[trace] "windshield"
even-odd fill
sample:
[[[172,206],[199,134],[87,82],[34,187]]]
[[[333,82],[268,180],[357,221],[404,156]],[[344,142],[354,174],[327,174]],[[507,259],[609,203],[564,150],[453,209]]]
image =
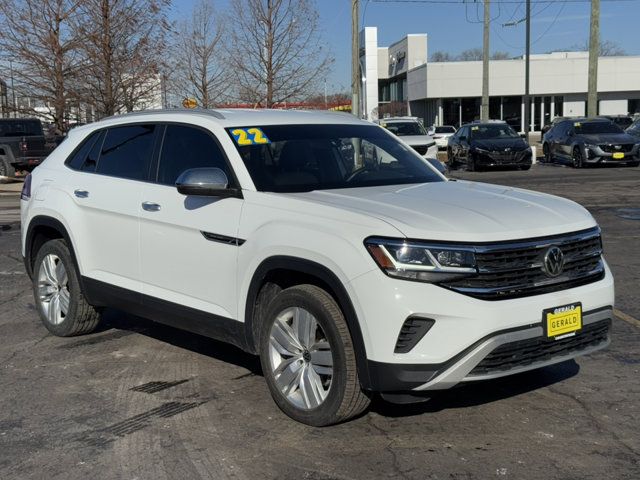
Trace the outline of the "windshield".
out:
[[[410,184],[444,181],[413,149],[407,147],[378,126],[338,124],[327,125],[284,125],[227,129],[235,143],[257,189],[261,191],[292,192],[374,186]]]
[[[405,136],[428,135],[423,125],[418,122],[410,121],[406,122],[394,122],[386,123],[382,122],[381,125],[393,133],[398,136]]]
[[[622,129],[613,123],[608,121],[603,121],[599,122],[590,122],[580,123],[578,122],[574,123],[575,134],[610,134],[623,133]]]
[[[471,138],[478,140],[489,139],[514,138],[519,138],[519,135],[507,124],[485,124],[481,125],[471,125]]]
[[[453,133],[457,132],[453,126],[437,126],[439,127],[435,127],[435,133],[440,134]]]
[[[42,135],[42,127],[39,120],[12,120],[8,121],[0,122],[0,137],[23,136],[33,136]]]

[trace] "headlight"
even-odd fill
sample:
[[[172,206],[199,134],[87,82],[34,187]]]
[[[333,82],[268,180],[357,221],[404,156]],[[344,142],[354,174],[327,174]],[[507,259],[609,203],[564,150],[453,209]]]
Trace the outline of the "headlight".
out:
[[[478,153],[484,154],[488,154],[492,153],[491,151],[476,147],[474,147],[473,150],[474,151]]]
[[[365,246],[379,267],[388,275],[394,277],[427,282],[437,282],[477,274],[474,249],[470,247],[422,243],[397,239],[370,238],[365,241]]]

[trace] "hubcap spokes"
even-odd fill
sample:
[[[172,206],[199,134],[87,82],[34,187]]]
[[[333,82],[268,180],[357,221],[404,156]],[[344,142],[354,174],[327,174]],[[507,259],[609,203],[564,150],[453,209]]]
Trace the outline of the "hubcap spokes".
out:
[[[69,310],[70,298],[68,287],[68,276],[64,265],[59,257],[54,254],[49,254],[42,259],[38,273],[38,299],[43,313],[48,322],[54,325],[60,324],[65,318]]]
[[[300,408],[309,410],[318,407],[327,397],[331,384],[333,373],[333,359],[330,345],[321,327],[314,316],[308,311],[299,307],[291,307],[279,313],[272,327],[269,342],[269,353],[271,366],[277,386],[290,403]]]

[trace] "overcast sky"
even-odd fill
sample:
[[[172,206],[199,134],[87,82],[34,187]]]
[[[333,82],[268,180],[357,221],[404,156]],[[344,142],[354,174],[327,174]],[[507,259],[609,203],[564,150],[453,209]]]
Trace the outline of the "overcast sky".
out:
[[[429,53],[441,50],[456,54],[463,50],[482,46],[482,24],[477,21],[482,19],[482,1],[476,7],[471,0],[467,6],[458,3],[450,5],[409,3],[381,3],[373,1],[361,0],[361,25],[378,27],[379,46],[385,46],[398,40],[408,33],[427,33]],[[532,0],[532,53],[543,53],[585,43],[588,39],[590,3],[558,0],[553,2],[536,4],[536,0]],[[348,90],[350,83],[350,0],[316,0],[323,35],[336,60],[332,73],[326,78],[329,92]],[[615,41],[629,54],[640,55],[640,1],[605,1],[601,1],[601,36],[603,40]],[[505,51],[514,56],[523,54],[525,33],[524,22],[515,27],[502,27],[503,23],[521,19],[524,15],[524,2],[504,3],[494,0],[492,6],[491,51]],[[174,0],[174,17],[179,19],[195,0]],[[229,0],[214,0],[220,11],[226,7]]]

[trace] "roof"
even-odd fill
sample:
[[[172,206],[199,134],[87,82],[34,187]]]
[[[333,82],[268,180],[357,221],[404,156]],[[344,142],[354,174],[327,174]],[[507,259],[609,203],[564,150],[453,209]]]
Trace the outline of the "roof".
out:
[[[107,118],[86,126],[93,128],[101,126],[139,121],[186,121],[190,118],[204,118],[214,121],[223,127],[298,124],[319,124],[334,123],[357,124],[371,124],[350,114],[346,113],[317,110],[286,110],[264,109],[155,109],[118,115]],[[81,129],[86,127],[77,127]]]

